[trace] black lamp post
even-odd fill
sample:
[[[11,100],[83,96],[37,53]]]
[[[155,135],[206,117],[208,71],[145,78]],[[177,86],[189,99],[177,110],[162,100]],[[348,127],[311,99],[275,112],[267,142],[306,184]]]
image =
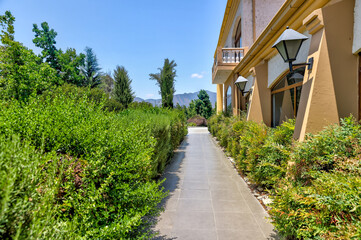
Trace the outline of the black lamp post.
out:
[[[247,79],[241,76],[239,76],[237,80],[236,79],[235,84],[237,87],[242,93],[242,96],[244,92],[245,94],[245,87],[248,81]]]
[[[312,69],[313,61],[313,57],[309,59],[309,62],[307,63],[294,64],[291,62],[295,61],[300,49],[303,42],[308,39],[308,37],[294,30],[287,27],[287,28],[281,35],[274,44],[272,48],[276,48],[283,59],[284,61],[289,63],[289,66],[290,72],[293,72],[293,66],[303,66],[307,65],[308,66],[308,70]]]

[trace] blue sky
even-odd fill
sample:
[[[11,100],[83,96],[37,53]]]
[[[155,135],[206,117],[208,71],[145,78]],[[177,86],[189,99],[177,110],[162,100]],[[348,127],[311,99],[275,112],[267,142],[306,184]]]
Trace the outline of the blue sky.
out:
[[[71,47],[82,52],[86,46],[92,47],[104,72],[112,71],[118,65],[123,65],[128,71],[133,81],[132,87],[138,97],[145,98],[159,98],[158,89],[154,81],[149,80],[149,73],[156,73],[166,57],[177,62],[176,93],[194,92],[203,89],[216,91],[216,86],[211,84],[211,70],[213,62],[213,57],[216,46],[226,4],[226,0],[97,0],[66,0],[62,1],[48,0],[0,0],[0,14],[4,14],[5,10],[10,10],[16,19],[15,26],[15,34],[16,40],[39,53],[32,41],[34,35],[32,31],[32,24],[46,21],[58,34],[56,39],[58,48],[64,49]]]

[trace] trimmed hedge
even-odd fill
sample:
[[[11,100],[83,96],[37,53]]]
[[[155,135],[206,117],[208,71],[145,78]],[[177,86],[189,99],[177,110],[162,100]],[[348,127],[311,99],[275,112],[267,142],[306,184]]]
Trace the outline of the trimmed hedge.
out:
[[[1,151],[0,160],[1,183],[0,238],[39,239],[86,239],[90,238],[105,239],[148,239],[147,219],[159,213],[157,205],[165,196],[158,181],[154,180],[163,170],[168,160],[187,132],[185,117],[180,111],[155,108],[142,108],[125,110],[119,113],[104,111],[104,100],[93,102],[86,94],[70,93],[64,94],[57,92],[34,98],[25,103],[14,101],[0,103],[0,150],[11,148],[15,151]]]
[[[276,229],[287,239],[361,239],[361,125],[351,117],[342,119],[340,125],[331,125],[316,135],[309,134],[304,142],[293,141],[294,119],[289,121],[274,129],[237,117],[229,118],[219,115],[211,118],[209,122],[209,128],[212,134],[217,137],[221,144],[236,161],[238,167],[254,184],[264,187],[269,190],[272,200],[270,214]]]

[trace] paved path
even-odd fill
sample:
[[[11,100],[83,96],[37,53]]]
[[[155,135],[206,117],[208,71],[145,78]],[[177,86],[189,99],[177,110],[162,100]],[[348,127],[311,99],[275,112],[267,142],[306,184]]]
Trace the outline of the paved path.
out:
[[[267,213],[252,194],[245,183],[235,170],[222,151],[214,142],[206,128],[189,128],[189,133],[175,155],[163,176],[167,179],[164,183],[165,190],[169,190],[169,196],[164,202],[165,211],[161,215],[155,228],[161,235],[155,239],[203,240],[216,240],[249,239],[253,240],[262,239],[274,239],[276,235],[273,231],[273,226],[265,219]]]

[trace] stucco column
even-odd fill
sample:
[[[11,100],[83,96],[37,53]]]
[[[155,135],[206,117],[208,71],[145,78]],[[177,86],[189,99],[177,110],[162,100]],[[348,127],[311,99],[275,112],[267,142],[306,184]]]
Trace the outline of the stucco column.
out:
[[[219,114],[223,112],[223,84],[217,84],[217,114]]]
[[[239,102],[239,96],[238,92],[239,92],[238,88],[236,87],[234,83],[239,75],[235,74],[233,76],[233,82],[231,83],[232,91],[232,100],[233,114],[234,116],[239,115],[239,107],[240,109]]]
[[[250,107],[248,115],[246,120],[251,120],[260,123],[264,122],[267,126],[271,126],[271,91],[268,87],[268,62],[264,62],[263,64],[259,65],[254,68],[255,78],[254,87],[250,103]]]
[[[339,119],[350,115],[357,116],[358,112],[358,78],[357,74],[358,64],[358,57],[352,54],[353,16],[354,1],[343,0],[315,11],[306,18],[303,22],[309,32],[312,36],[308,59],[314,57],[314,64],[312,70],[308,71],[306,67],[298,114],[296,121],[294,137],[300,141],[304,140],[306,133],[315,133],[322,130],[325,126],[336,123],[339,123]]]

